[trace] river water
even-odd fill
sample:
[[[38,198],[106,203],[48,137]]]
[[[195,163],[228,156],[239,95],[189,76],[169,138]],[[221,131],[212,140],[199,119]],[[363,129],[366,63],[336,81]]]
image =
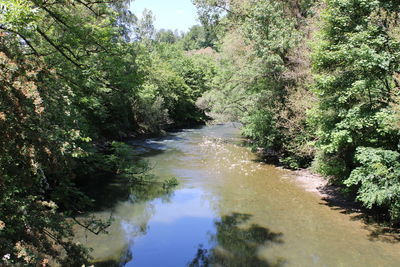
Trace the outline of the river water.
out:
[[[141,156],[148,160],[154,174],[161,179],[176,177],[180,184],[166,195],[154,194],[146,198],[138,197],[136,192],[126,192],[124,183],[114,183],[110,190],[102,192],[100,197],[107,205],[93,214],[104,219],[112,213],[114,220],[108,231],[109,235],[95,235],[77,230],[77,241],[93,248],[94,266],[138,266],[142,267],[214,266],[400,266],[400,242],[388,234],[379,234],[376,226],[366,224],[355,215],[339,207],[330,206],[315,193],[307,192],[296,183],[295,173],[257,162],[256,156],[241,144],[239,130],[234,123],[181,131],[162,138],[131,142]]]

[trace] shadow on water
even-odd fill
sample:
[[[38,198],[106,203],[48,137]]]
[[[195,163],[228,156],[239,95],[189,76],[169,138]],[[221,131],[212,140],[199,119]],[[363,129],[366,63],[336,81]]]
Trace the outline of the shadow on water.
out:
[[[125,255],[121,256],[121,260],[109,260],[97,261],[92,263],[94,267],[119,267],[123,266],[127,263],[132,260],[133,256],[128,248],[127,247]]]
[[[216,233],[211,235],[209,241],[214,247],[210,249],[206,249],[203,245],[199,245],[195,258],[186,264],[190,267],[205,267],[212,266],[235,267],[259,267],[263,266],[268,267],[277,267],[282,266],[286,263],[284,259],[279,259],[272,261],[259,257],[258,253],[260,248],[267,247],[272,244],[283,244],[282,233],[276,233],[271,231],[267,228],[255,224],[245,225],[252,216],[248,214],[236,213],[232,213],[231,215],[225,216],[214,222]],[[125,264],[132,260],[132,251],[127,250],[126,255],[120,256],[121,260],[106,260],[93,262],[94,266],[99,267],[116,267],[125,266]],[[176,255],[178,258],[179,252]]]
[[[129,198],[130,192],[127,180],[121,177],[97,177],[96,181],[81,187],[83,192],[90,198],[93,200],[93,205],[90,206],[88,211],[92,212],[96,212],[108,210],[112,209],[118,202],[125,201]]]
[[[134,184],[129,182],[128,178],[118,177],[113,177],[111,178],[97,179],[96,182],[89,186],[83,187],[83,192],[94,201],[87,211],[92,212],[109,211],[113,209],[118,203],[127,201],[134,202],[146,201],[161,197],[161,198],[167,202],[173,193],[173,190],[169,190],[164,188],[161,182],[156,181],[157,177],[152,182]]]
[[[149,202],[155,199],[159,199],[164,203],[170,202],[174,195],[175,188],[164,188],[161,183],[155,183],[131,185],[125,182],[122,182],[117,185],[113,185],[114,191],[104,195],[99,195],[95,196],[95,205],[94,210],[104,211],[106,207],[107,212],[110,211],[109,223],[113,223],[114,219],[113,211],[115,206],[117,206],[117,202],[129,202],[134,203],[145,202]],[[122,248],[115,253],[111,254],[112,258],[92,262],[93,266],[98,267],[110,267],[123,266],[132,260],[132,255],[128,245],[126,247]],[[142,223],[144,224],[135,225],[134,232],[138,235],[146,235],[148,228],[147,222]],[[89,221],[93,218],[90,212],[86,215],[82,215],[79,219],[83,225],[88,225],[91,229],[91,225],[86,222],[87,218]],[[107,223],[106,218],[101,218],[106,223]],[[111,252],[116,248],[110,247]],[[107,231],[110,224],[104,229]],[[105,188],[105,191],[110,190]],[[113,195],[118,194],[120,195]]]
[[[219,266],[241,267],[244,266],[282,266],[285,262],[282,258],[274,262],[263,259],[258,256],[258,249],[263,246],[267,246],[273,243],[279,244],[283,242],[281,233],[275,233],[266,228],[253,223],[248,227],[242,227],[252,216],[248,214],[235,213],[225,216],[215,222],[216,234],[211,235],[210,242],[216,246],[207,250],[200,245],[195,258],[187,266],[194,267]]]
[[[388,218],[384,215],[382,216],[376,215],[380,212],[375,213],[365,209],[361,205],[342,193],[340,187],[333,185],[327,185],[317,190],[326,196],[321,200],[325,201],[319,204],[329,206],[331,209],[350,216],[353,221],[362,221],[364,225],[363,228],[369,232],[368,236],[370,241],[379,241],[391,243],[396,243],[400,242],[400,228],[387,225]]]
[[[152,167],[143,159],[160,154],[165,152],[167,145],[161,141],[159,143],[151,139],[152,140],[134,141],[138,143],[137,145],[131,144],[133,156],[132,167],[136,170],[138,174],[144,173],[146,177],[146,181],[132,181],[128,178],[111,174],[102,173],[81,180],[78,186],[89,198],[93,200],[93,204],[85,211],[90,212],[96,212],[112,210],[119,202],[130,201],[144,201],[149,200],[166,195],[171,192],[165,192],[161,182],[156,177],[152,176],[151,171]],[[173,136],[169,136],[159,140],[182,140],[181,138]]]
[[[100,262],[95,262],[94,265],[96,267],[120,267],[121,265],[121,263],[117,261],[113,260],[108,260]]]

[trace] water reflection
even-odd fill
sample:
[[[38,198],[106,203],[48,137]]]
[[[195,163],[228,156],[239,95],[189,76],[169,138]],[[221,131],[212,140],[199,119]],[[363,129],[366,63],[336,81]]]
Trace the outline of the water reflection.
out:
[[[111,183],[98,183],[96,188],[89,189],[97,193],[92,196],[95,204],[90,213],[84,214],[76,218],[84,225],[89,225],[88,222],[94,219],[106,222],[112,217],[111,225],[106,230],[109,234],[95,234],[89,230],[81,227],[75,227],[76,241],[85,244],[87,247],[94,248],[92,254],[95,266],[121,266],[132,259],[131,251],[129,249],[129,245],[135,237],[141,236],[147,233],[149,219],[154,215],[154,207],[152,202],[155,198],[159,203],[168,203],[174,195],[173,190],[163,187],[163,183],[153,182],[132,185],[126,179],[114,178]]]
[[[94,264],[95,267],[119,267],[123,266],[132,259],[132,256],[130,252],[128,251],[122,258],[121,256],[121,260],[112,260],[114,259],[109,260],[99,261]]]
[[[174,192],[162,197],[161,188],[137,188],[132,192],[123,185],[95,192],[104,204],[99,205],[96,215],[107,217],[111,209],[116,217],[109,229],[109,235],[82,235],[77,241],[94,248],[92,254],[95,266],[160,266],[164,267],[195,266],[326,266],[400,266],[400,243],[372,242],[370,232],[364,229],[365,224],[358,220],[351,220],[351,214],[322,205],[319,197],[303,190],[292,181],[290,172],[253,161],[257,157],[247,149],[237,145],[241,141],[237,128],[222,125],[175,133],[165,139],[154,139],[135,143],[139,155],[145,158],[153,168],[152,173],[163,180],[176,176],[180,183]]]
[[[285,262],[281,259],[271,262],[264,258],[260,258],[258,254],[259,247],[266,247],[272,243],[283,243],[281,233],[275,233],[266,228],[255,224],[245,227],[244,226],[252,216],[248,214],[236,213],[230,215],[224,216],[219,220],[215,222],[216,234],[211,235],[210,241],[216,245],[211,249],[205,249],[201,244],[195,257],[188,265],[192,267],[221,266],[239,267],[246,266],[280,266]]]
[[[159,199],[155,200],[151,202],[154,208],[154,214],[147,223],[146,235],[141,235],[131,234],[130,231],[125,231],[126,239],[130,240],[129,247],[130,252],[133,256],[131,261],[127,262],[124,266],[160,266],[167,267],[184,266],[190,259],[192,255],[196,252],[198,243],[208,243],[207,233],[210,232],[214,233],[214,225],[213,221],[215,217],[209,205],[208,199],[203,191],[195,188],[186,188],[175,191],[170,203],[164,203]],[[123,227],[138,227],[135,223]]]
[[[336,186],[328,184],[321,188],[318,188],[320,192],[326,195],[323,199],[321,205],[325,205],[330,207],[331,209],[350,216],[351,220],[358,221],[362,221],[364,225],[363,228],[369,232],[369,239],[372,241],[379,241],[391,243],[400,243],[400,229],[387,224],[388,219],[385,215],[381,216],[377,215],[361,206],[361,204],[353,201],[351,196],[346,197],[340,190],[340,188]]]
[[[119,177],[115,177],[111,178],[99,179],[90,186],[84,187],[83,188],[84,193],[93,200],[94,204],[90,206],[88,211],[92,212],[107,211],[114,210],[118,203],[128,201],[132,203],[147,201],[160,197],[165,201],[169,201],[173,193],[173,190],[164,187],[162,182],[158,181],[153,177],[154,181],[151,181],[135,184],[130,183],[128,179]],[[92,186],[94,184],[97,186]]]

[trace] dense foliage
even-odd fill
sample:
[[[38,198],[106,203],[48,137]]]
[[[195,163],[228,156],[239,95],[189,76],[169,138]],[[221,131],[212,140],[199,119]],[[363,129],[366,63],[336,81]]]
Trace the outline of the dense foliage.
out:
[[[72,224],[93,201],[83,193],[80,185],[94,183],[101,177],[118,176],[127,178],[133,186],[144,182],[147,167],[136,160],[130,147],[119,141],[144,134],[159,134],[168,129],[205,121],[209,117],[223,121],[238,120],[244,124],[242,132],[265,158],[292,168],[312,167],[343,187],[366,207],[386,215],[394,222],[400,222],[400,124],[399,85],[400,50],[399,5],[398,1],[368,0],[195,0],[201,25],[195,25],[186,33],[154,29],[152,12],[145,10],[140,20],[127,9],[130,1],[64,0],[0,0],[0,252],[1,264],[17,264],[46,265],[51,260],[70,266],[88,262],[87,248],[73,242]],[[108,222],[93,221],[86,224],[94,232],[103,232]]]
[[[319,150],[316,164],[319,170],[325,174],[334,176],[340,182],[344,181],[346,185],[353,186],[358,192],[358,199],[369,208],[375,206],[389,208],[392,218],[398,220],[399,216],[397,210],[400,203],[400,196],[395,189],[398,185],[398,158],[400,130],[394,107],[398,104],[396,100],[399,93],[398,81],[396,77],[400,67],[399,40],[396,33],[399,4],[395,1],[333,1],[327,1],[327,8],[322,18],[324,22],[318,44],[314,56],[314,68],[317,73],[314,88],[319,100],[310,117],[310,122],[315,126],[318,139],[317,146]]]
[[[310,143],[312,139],[310,127],[306,123],[306,111],[312,106],[314,99],[313,95],[308,89],[311,82],[310,49],[305,42],[306,38],[310,33],[310,18],[313,13],[311,9],[311,1],[196,1],[203,11],[204,6],[214,6],[214,9],[208,7],[209,12],[227,14],[221,21],[219,27],[225,27],[225,33],[220,38],[220,54],[218,60],[221,70],[214,80],[215,90],[208,91],[198,102],[200,106],[210,110],[214,117],[234,119],[238,119],[244,123],[243,134],[251,139],[255,148],[262,148],[265,155],[274,158],[279,155],[282,162],[291,167],[297,167],[306,166],[313,157],[314,149]]]
[[[219,67],[213,83],[213,89],[205,93],[198,101],[198,105],[208,111],[212,117],[223,120],[238,119],[244,124],[243,133],[264,156],[292,168],[306,167],[312,165],[315,170],[330,178],[332,182],[342,185],[366,207],[388,215],[394,221],[399,222],[400,196],[397,189],[399,185],[399,154],[400,149],[399,106],[399,5],[398,1],[331,0],[320,1],[306,0],[255,1],[251,0],[242,1],[196,0],[200,13],[208,12],[210,16],[219,16],[217,28],[224,28],[223,35],[219,29],[216,61]]]
[[[196,99],[209,88],[208,82],[213,75],[214,68],[207,56],[184,53],[181,43],[176,45],[174,39],[160,33],[157,41],[151,12],[146,11],[140,20],[128,10],[129,1],[54,1],[28,0],[24,1],[2,0],[0,4],[0,146],[0,265],[11,264],[47,265],[52,260],[68,266],[84,265],[88,259],[87,249],[73,241],[72,225],[76,222],[97,233],[104,232],[108,222],[97,221],[79,222],[75,217],[86,211],[93,204],[91,199],[84,194],[80,186],[95,183],[97,178],[118,176],[126,177],[132,186],[146,182],[145,172],[147,168],[132,155],[130,146],[117,141],[142,134],[158,134],[169,128],[201,122],[207,117],[195,104]]]

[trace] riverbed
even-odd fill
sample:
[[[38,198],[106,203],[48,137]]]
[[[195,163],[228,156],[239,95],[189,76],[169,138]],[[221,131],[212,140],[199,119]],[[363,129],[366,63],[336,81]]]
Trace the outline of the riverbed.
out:
[[[324,201],[319,194],[304,189],[298,182],[298,173],[282,169],[259,162],[256,155],[243,145],[238,125],[231,123],[179,131],[164,137],[131,142],[132,148],[150,164],[152,173],[161,180],[176,177],[180,184],[168,193],[150,198],[138,198],[135,192],[125,192],[124,183],[115,183],[111,191],[101,192],[110,204],[92,214],[107,219],[111,214],[114,220],[106,235],[96,235],[77,229],[77,241],[93,249],[94,266],[160,266],[164,267],[191,266],[400,266],[400,243],[392,236],[377,234],[376,226],[365,223],[357,213]]]

